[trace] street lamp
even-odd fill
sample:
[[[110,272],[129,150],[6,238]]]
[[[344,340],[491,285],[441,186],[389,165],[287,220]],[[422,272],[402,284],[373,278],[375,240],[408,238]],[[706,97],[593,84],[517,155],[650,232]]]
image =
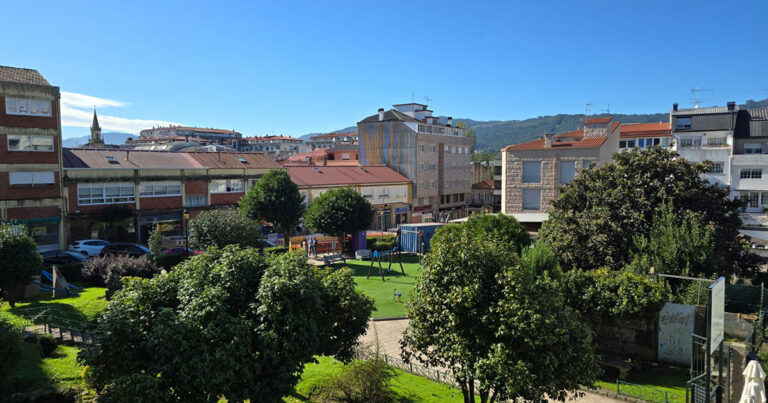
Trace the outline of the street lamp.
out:
[[[188,227],[189,219],[190,215],[188,210],[184,208],[183,213],[183,218],[185,225],[185,257],[188,257],[189,251],[189,239],[188,235],[189,230]]]

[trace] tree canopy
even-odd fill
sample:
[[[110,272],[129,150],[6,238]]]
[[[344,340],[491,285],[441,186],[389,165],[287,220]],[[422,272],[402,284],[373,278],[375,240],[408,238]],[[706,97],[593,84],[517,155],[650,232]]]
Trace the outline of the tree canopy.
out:
[[[257,249],[241,250],[233,245],[223,249],[211,248],[204,254],[185,261],[170,272],[151,279],[128,279],[104,312],[95,333],[101,343],[82,351],[79,360],[87,365],[86,379],[104,401],[123,401],[127,397],[140,401],[218,401],[222,396],[230,401],[277,401],[290,392],[298,381],[305,363],[313,362],[313,355],[332,355],[344,361],[352,359],[355,342],[365,331],[370,314],[374,307],[373,301],[355,290],[349,270],[332,271],[309,266],[303,256],[291,253],[267,258]]]
[[[27,234],[25,225],[0,224],[0,288],[11,307],[15,307],[16,295],[16,289],[31,282],[34,276],[40,274],[42,269],[42,258],[37,251],[37,246],[33,238]]]
[[[370,202],[350,187],[334,189],[325,192],[313,200],[305,216],[305,223],[308,227],[329,235],[339,237],[365,230],[371,225],[374,215]]]
[[[221,248],[231,244],[243,247],[252,247],[261,246],[261,234],[260,227],[257,222],[242,215],[237,210],[229,209],[203,211],[200,215],[189,221],[189,238],[190,248],[202,250],[215,246]]]
[[[504,243],[514,245],[518,253],[530,244],[530,237],[525,229],[514,217],[503,214],[475,214],[470,216],[465,225],[473,232],[480,234],[487,239]]]
[[[243,198],[239,204],[240,211],[247,217],[268,222],[274,225],[279,232],[286,238],[286,245],[291,234],[305,211],[304,206],[304,200],[300,193],[297,185],[291,181],[290,177],[285,170],[274,169],[262,176],[257,183]]]
[[[443,366],[451,369],[463,392],[465,402],[474,401],[474,391],[476,386],[482,402],[522,399],[538,401],[546,395],[563,401],[567,394],[583,385],[593,385],[599,370],[595,362],[590,331],[566,305],[560,280],[561,274],[551,253],[541,245],[519,257],[519,246],[464,224],[442,227],[431,240],[432,248],[425,257],[423,267],[406,310],[410,321],[403,338],[403,355],[406,360],[417,360],[429,366]]]
[[[548,220],[543,223],[540,234],[551,246],[564,268],[596,269],[604,266],[614,270],[621,269],[632,260],[635,237],[650,236],[655,216],[660,215],[660,208],[669,202],[676,213],[689,212],[704,226],[711,228],[716,260],[732,266],[716,268],[719,273],[739,272],[746,269],[742,245],[737,237],[741,222],[738,215],[740,202],[728,199],[728,190],[709,183],[702,176],[712,165],[708,163],[692,163],[679,157],[677,153],[658,147],[640,151],[616,153],[611,164],[583,171],[570,183],[561,188],[561,195],[554,203]]]

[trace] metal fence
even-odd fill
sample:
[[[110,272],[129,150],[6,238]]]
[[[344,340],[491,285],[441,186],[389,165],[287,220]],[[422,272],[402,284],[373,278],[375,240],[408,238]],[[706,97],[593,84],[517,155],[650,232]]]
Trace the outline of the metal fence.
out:
[[[429,379],[436,382],[459,388],[461,386],[456,383],[453,374],[449,371],[443,371],[426,367],[422,365],[411,362],[407,362],[397,357],[379,353],[378,355],[383,359],[386,364],[406,372]],[[374,358],[376,354],[374,353],[361,353],[358,358],[365,360]]]
[[[661,403],[686,403],[686,397],[676,393],[641,385],[631,383],[623,381],[617,379],[616,384],[616,394],[640,399],[652,402]]]
[[[725,308],[726,312],[737,313],[755,313],[766,310],[765,289],[760,285],[756,286],[737,284],[727,284],[725,295]]]

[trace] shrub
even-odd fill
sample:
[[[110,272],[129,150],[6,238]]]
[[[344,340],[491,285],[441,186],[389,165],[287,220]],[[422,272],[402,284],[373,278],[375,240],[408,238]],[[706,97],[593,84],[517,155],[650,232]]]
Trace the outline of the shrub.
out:
[[[38,343],[41,349],[43,357],[50,357],[56,349],[58,345],[53,335],[48,333],[38,336]]]
[[[86,281],[96,284],[104,285],[109,271],[114,271],[121,276],[131,276],[145,278],[151,278],[160,272],[160,269],[150,260],[148,256],[143,256],[136,258],[123,255],[109,255],[107,256],[99,256],[86,263],[83,268],[83,276]]]
[[[369,360],[356,360],[347,364],[337,373],[315,385],[310,392],[310,397],[323,401],[364,402],[385,402],[394,401],[396,397],[390,389],[390,384],[397,374],[393,367],[387,365],[381,356],[376,355]]]
[[[67,264],[56,265],[56,266],[66,280],[70,282],[82,280],[82,272],[84,264],[82,263],[71,263]]]
[[[366,242],[367,248],[373,251],[381,251],[390,250],[394,248],[396,244],[396,238],[392,236],[377,238],[367,238]]]
[[[288,248],[283,246],[273,246],[275,247],[270,247],[264,248],[264,250],[265,254],[270,255],[274,255],[283,254],[287,252],[288,252]]]
[[[261,233],[258,222],[246,217],[235,210],[222,209],[205,211],[195,218],[189,221],[189,245],[192,249],[205,250],[213,246],[221,248],[231,244],[238,245],[243,248],[250,247],[258,247],[261,243]]]
[[[22,347],[22,340],[20,332],[17,328],[0,315],[0,363],[3,363],[0,366],[0,395],[3,395],[3,380],[6,379],[11,370],[21,357]]]

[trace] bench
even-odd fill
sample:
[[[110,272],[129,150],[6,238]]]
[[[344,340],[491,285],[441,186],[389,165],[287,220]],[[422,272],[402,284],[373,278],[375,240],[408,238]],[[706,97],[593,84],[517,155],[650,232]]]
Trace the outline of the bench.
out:
[[[373,256],[371,250],[367,249],[360,249],[362,250],[357,250],[355,253],[355,258],[358,260],[362,260],[369,259]]]
[[[324,266],[325,265],[327,265],[332,264],[338,262],[346,263],[346,259],[340,254],[331,254],[333,255],[328,255],[323,257]]]
[[[598,356],[598,363],[605,366],[615,368],[619,370],[619,379],[623,380],[627,379],[628,373],[632,369],[633,365],[632,363],[617,356],[608,354],[602,354]]]

